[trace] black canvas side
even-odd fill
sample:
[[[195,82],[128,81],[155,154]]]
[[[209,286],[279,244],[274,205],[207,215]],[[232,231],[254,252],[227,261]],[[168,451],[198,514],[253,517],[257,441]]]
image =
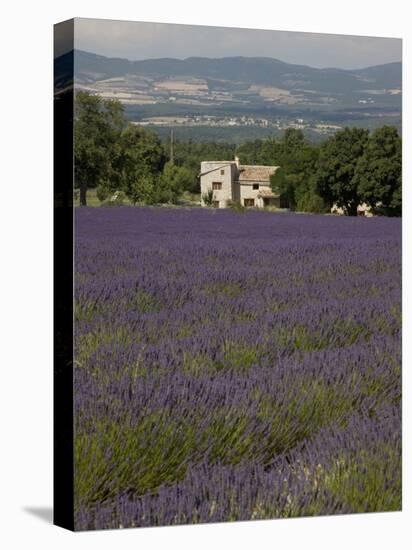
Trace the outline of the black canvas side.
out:
[[[55,525],[74,530],[74,484],[73,439],[74,435],[73,412],[73,169],[73,104],[74,34],[74,21],[71,20],[54,25],[54,506],[53,521]]]

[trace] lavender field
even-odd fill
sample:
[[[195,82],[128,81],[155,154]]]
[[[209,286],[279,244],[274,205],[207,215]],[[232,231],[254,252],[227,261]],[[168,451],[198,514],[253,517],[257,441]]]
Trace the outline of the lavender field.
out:
[[[118,207],[76,209],[75,366],[75,491],[76,529],[114,528],[399,510],[401,505],[401,220],[393,218],[358,218],[255,212],[237,213],[225,210]]]

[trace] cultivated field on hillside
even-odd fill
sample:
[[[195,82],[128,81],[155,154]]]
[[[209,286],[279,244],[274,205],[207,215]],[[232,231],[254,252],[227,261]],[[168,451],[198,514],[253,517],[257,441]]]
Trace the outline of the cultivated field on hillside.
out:
[[[76,209],[75,366],[75,498],[77,529],[145,526],[397,510],[401,508],[401,360],[400,356],[401,300],[401,219],[357,218],[217,210],[119,207]]]

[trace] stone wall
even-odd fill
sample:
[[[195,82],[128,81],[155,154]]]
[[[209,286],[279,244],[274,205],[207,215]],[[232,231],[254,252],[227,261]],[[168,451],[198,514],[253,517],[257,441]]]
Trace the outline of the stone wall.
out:
[[[234,188],[237,171],[236,164],[234,161],[209,162],[205,161],[201,163],[201,196],[202,204],[204,206],[203,195],[208,193],[211,190],[213,190],[213,198],[216,207],[223,208],[227,207],[229,201],[236,200],[234,196],[235,190]],[[222,189],[212,189],[220,184]]]

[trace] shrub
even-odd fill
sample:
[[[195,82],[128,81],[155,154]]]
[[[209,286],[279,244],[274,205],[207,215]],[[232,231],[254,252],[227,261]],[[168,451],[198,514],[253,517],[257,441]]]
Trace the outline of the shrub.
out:
[[[129,184],[127,191],[127,195],[130,200],[133,204],[141,203],[152,204],[156,202],[155,197],[155,193],[156,189],[154,176],[149,172],[143,172],[139,177]]]
[[[238,201],[233,200],[229,200],[227,203],[227,207],[236,212],[240,212],[241,213],[245,212],[246,208]]]
[[[103,185],[99,185],[96,189],[96,193],[97,197],[100,202],[103,202],[109,197],[110,191],[107,187]]]
[[[313,213],[324,213],[329,211],[329,210],[324,200],[320,196],[315,193],[309,191],[309,192],[304,193],[302,197],[300,197],[297,203],[297,210],[299,211]]]
[[[213,200],[213,190],[210,190],[205,193],[202,194],[202,199],[203,203],[207,206],[212,206]]]

